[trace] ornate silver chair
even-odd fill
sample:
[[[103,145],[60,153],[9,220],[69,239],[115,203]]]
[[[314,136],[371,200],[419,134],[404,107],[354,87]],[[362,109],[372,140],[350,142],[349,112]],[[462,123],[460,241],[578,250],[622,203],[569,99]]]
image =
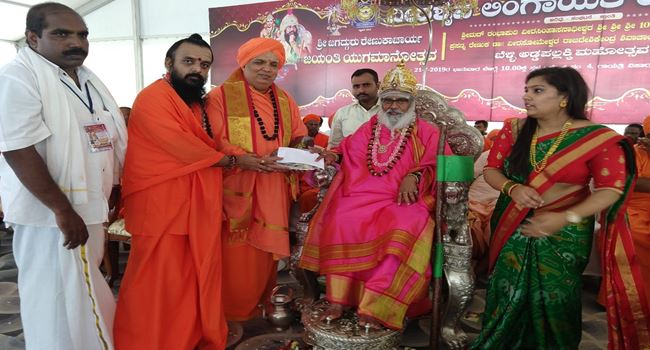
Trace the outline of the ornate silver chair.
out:
[[[473,160],[481,153],[483,146],[483,137],[476,129],[468,125],[460,111],[448,105],[442,96],[427,90],[419,90],[415,100],[417,116],[440,128],[443,141],[449,145],[455,157],[450,162],[462,165],[451,166],[452,174],[439,173],[438,178],[444,180],[439,182],[437,193],[436,227],[440,227],[436,233],[441,238],[444,249],[444,264],[443,268],[449,291],[446,307],[441,325],[441,334],[444,342],[450,349],[461,349],[467,346],[467,337],[460,327],[459,322],[472,297],[474,289],[474,276],[471,262],[472,242],[468,221],[468,191],[473,175]],[[326,301],[320,300],[305,307],[302,313],[302,321],[305,327],[306,339],[316,349],[345,349],[364,350],[395,349],[399,346],[400,332],[388,330],[365,330],[357,325],[354,313],[347,313],[340,319],[330,324],[322,322],[320,315],[326,308]],[[309,272],[298,269],[297,265],[308,228],[309,222],[317,209],[318,205],[311,211],[302,215],[297,226],[297,244],[292,248],[291,263],[291,271],[303,286],[305,295],[313,300],[318,300],[319,291],[315,276]],[[319,205],[335,173],[331,167],[316,175],[321,188],[318,198]],[[443,156],[440,160],[446,161]]]
[[[473,176],[473,161],[483,150],[483,137],[477,129],[467,124],[461,111],[448,105],[443,97],[431,91],[420,90],[416,98],[416,112],[419,117],[439,127],[455,157],[449,164],[438,164],[439,169],[447,169],[437,177],[443,180],[438,182],[436,220],[444,249],[444,263],[443,268],[449,291],[444,315],[440,324],[442,341],[451,349],[461,349],[467,346],[467,336],[460,326],[459,322],[472,298],[474,289],[474,274],[471,261],[472,251],[472,240],[468,220],[468,192]],[[450,174],[450,169],[456,172]]]

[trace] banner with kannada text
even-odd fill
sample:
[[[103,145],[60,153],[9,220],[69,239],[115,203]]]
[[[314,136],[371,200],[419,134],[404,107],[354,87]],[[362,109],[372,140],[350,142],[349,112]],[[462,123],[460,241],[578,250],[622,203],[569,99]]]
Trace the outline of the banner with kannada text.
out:
[[[591,119],[600,123],[624,124],[641,122],[646,115],[650,115],[650,0],[530,0],[480,1],[477,8],[465,15],[455,14],[445,20],[442,8],[424,8],[433,21],[432,45],[427,66],[423,65],[429,43],[429,33],[425,15],[415,7],[392,7],[380,5],[377,0],[303,0],[271,2],[210,9],[211,44],[215,57],[211,73],[213,85],[219,85],[237,66],[235,57],[238,47],[251,37],[262,36],[278,39],[285,47],[287,62],[280,72],[276,82],[293,96],[301,107],[302,112],[329,116],[340,107],[354,100],[350,92],[350,75],[358,68],[373,68],[381,75],[402,60],[413,70],[421,83],[441,94],[454,106],[462,110],[469,120],[483,119],[499,122],[508,117],[525,115],[521,98],[526,74],[536,68],[553,65],[574,67],[581,72],[592,91]]]

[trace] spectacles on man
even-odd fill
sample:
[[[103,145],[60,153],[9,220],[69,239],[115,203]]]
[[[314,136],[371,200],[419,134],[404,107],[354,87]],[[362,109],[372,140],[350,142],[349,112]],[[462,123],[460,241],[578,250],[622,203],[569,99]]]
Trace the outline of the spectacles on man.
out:
[[[381,101],[383,107],[387,108],[393,106],[393,104],[395,104],[400,108],[406,107],[410,104],[410,99],[406,98],[388,99],[390,98],[382,98]]]

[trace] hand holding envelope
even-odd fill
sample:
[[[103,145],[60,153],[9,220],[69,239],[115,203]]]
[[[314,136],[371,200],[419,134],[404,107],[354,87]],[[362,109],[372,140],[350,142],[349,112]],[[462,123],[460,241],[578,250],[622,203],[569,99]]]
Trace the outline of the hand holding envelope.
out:
[[[283,158],[277,161],[278,163],[283,165],[292,170],[305,170],[324,169],[324,163],[323,159],[317,160],[319,156],[317,153],[312,153],[307,150],[284,147],[280,147],[277,152],[277,156]]]

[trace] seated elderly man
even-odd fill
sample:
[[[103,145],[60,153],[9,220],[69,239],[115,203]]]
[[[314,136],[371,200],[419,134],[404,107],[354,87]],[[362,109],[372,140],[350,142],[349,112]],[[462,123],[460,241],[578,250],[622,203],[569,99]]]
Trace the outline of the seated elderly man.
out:
[[[393,329],[402,329],[406,313],[425,312],[428,305],[427,293],[431,270],[429,264],[433,235],[434,223],[430,214],[435,202],[433,189],[439,134],[438,129],[416,117],[415,110],[416,78],[402,63],[387,73],[380,87],[381,110],[354,133],[346,138],[334,150],[318,150],[327,163],[341,161],[341,170],[333,181],[323,203],[312,220],[301,259],[301,267],[326,274],[326,297],[331,306],[323,318],[338,319],[346,307],[355,307],[362,326],[376,328],[380,325]]]

